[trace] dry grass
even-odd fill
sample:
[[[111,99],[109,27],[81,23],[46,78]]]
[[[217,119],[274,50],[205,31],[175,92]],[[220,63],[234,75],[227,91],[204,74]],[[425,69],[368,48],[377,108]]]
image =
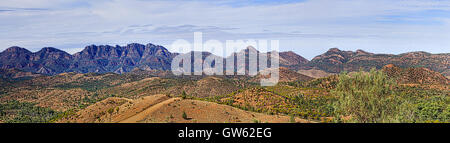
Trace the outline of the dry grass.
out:
[[[322,70],[314,69],[310,69],[308,70],[298,70],[298,73],[311,77],[316,78],[324,78],[335,74],[331,73],[328,73]]]
[[[82,123],[89,122],[114,122],[131,123],[135,122],[154,123],[154,122],[161,123],[167,122],[182,123],[224,123],[228,122],[239,123],[251,123],[256,121],[261,122],[277,123],[282,122],[289,122],[289,116],[275,115],[268,115],[260,113],[255,113],[228,106],[210,102],[186,99],[173,98],[163,95],[153,95],[134,100],[122,98],[109,98],[90,106],[85,109],[78,112],[70,117],[59,121],[60,122],[77,122]],[[296,118],[296,122],[309,122],[309,121],[298,118]],[[187,118],[182,117],[183,112],[187,114]]]

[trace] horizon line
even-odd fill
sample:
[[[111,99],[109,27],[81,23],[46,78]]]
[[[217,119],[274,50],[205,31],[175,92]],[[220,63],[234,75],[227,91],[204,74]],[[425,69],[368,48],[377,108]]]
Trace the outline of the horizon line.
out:
[[[62,49],[50,46],[45,46],[36,51],[32,51],[27,48],[19,46],[11,46],[7,48],[0,52],[1,53],[5,52],[8,49],[16,47],[24,49],[32,53],[36,53],[46,48],[53,48],[64,52],[72,56],[85,50],[87,47],[92,46],[109,46],[115,48],[118,46],[121,47],[125,47],[132,44],[137,44],[146,46],[150,44],[156,46],[160,46],[164,48],[171,53],[176,54],[185,54],[193,52],[207,52],[216,56],[220,56],[215,54],[210,51],[200,51],[192,50],[188,52],[184,53],[182,53],[174,51],[170,51],[170,50],[166,48],[166,46],[150,43],[145,44],[132,42],[127,44],[123,45],[116,44],[113,46],[109,44],[89,44],[82,49],[81,51],[76,52],[72,54]],[[437,54],[435,55],[442,54],[450,54],[450,53],[435,53],[424,51],[413,51],[396,54],[392,53],[373,53],[362,49],[358,49],[354,51],[350,50],[342,50],[337,47],[334,47],[330,48],[321,54],[317,55],[315,55],[312,59],[308,59],[306,58],[302,55],[292,50],[283,51],[281,50],[277,51],[280,53],[285,52],[292,52],[310,61],[316,57],[326,53],[327,52],[333,49],[336,49],[340,51],[347,52],[356,52],[360,50],[371,54],[383,55],[381,54],[389,55],[400,55],[410,53],[418,53],[422,52],[430,54]],[[247,47],[240,50],[239,52],[240,52],[247,49],[253,46],[247,46]],[[268,51],[264,53],[268,53],[272,51]],[[234,52],[230,54],[237,53],[235,52]],[[256,51],[260,52],[258,49]],[[222,56],[220,57],[224,57],[226,56]]]

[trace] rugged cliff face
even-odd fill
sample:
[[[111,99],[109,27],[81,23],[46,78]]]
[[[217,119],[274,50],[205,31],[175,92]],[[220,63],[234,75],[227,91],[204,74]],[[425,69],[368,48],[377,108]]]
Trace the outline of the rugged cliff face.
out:
[[[124,46],[94,45],[86,46],[84,50],[73,55],[67,53],[56,48],[46,47],[35,53],[31,52],[26,49],[18,47],[11,47],[0,53],[0,69],[18,69],[27,72],[46,74],[51,75],[66,72],[72,72],[87,73],[91,72],[102,73],[110,72],[121,73],[129,72],[135,69],[148,70],[171,70],[171,65],[173,58],[179,53],[172,53],[162,46],[151,44],[145,45],[134,43]],[[291,51],[285,52],[279,52],[278,58],[280,62],[280,67],[285,67],[291,70],[310,70],[312,69],[324,71],[328,73],[339,73],[343,71],[357,71],[361,69],[366,70],[373,68],[381,69],[384,65],[394,64],[402,68],[417,67],[423,67],[441,73],[445,76],[450,76],[450,54],[432,54],[424,52],[411,52],[398,55],[386,54],[376,54],[367,52],[362,50],[352,51],[343,51],[336,48],[332,48],[323,54],[315,57],[310,61]],[[236,67],[238,62],[245,62],[246,72],[249,64],[248,58],[249,52],[261,53],[252,47],[248,47],[238,53],[235,53],[227,57],[214,56],[224,60],[224,67],[226,64],[226,59],[234,58],[237,62],[233,66]],[[192,59],[191,65],[201,64],[204,59],[212,54],[208,52],[195,51],[187,54],[191,54],[200,52],[202,56],[201,59]],[[235,54],[241,54],[245,55],[246,59],[237,59]],[[210,64],[214,66],[215,62]]]
[[[140,68],[148,70],[170,70],[171,59],[176,55],[169,52],[168,50],[161,46],[151,44],[143,45],[134,43],[123,47],[119,46],[99,45],[101,46],[93,45],[87,46],[84,50],[73,55],[57,49],[47,47],[37,52],[33,53],[23,48],[17,47],[13,47],[9,48],[0,54],[0,67],[3,69],[9,69],[14,68],[26,71],[45,74],[56,74],[64,72],[82,72],[80,73],[95,72],[101,73],[110,72],[114,72],[119,73],[128,72],[135,68]]]
[[[17,47],[10,47],[0,54],[0,67],[3,69],[10,69],[15,68],[27,71],[31,71],[31,72],[47,74],[52,73],[58,73],[63,72],[69,67],[72,62],[72,56],[66,52],[56,49],[57,48],[46,47],[37,52],[33,53],[23,48]]]

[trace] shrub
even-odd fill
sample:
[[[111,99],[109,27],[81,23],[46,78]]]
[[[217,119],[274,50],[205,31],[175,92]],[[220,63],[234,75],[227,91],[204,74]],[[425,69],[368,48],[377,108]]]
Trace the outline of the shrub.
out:
[[[290,116],[290,118],[289,122],[291,123],[295,123],[296,122],[295,117],[292,113]]]
[[[0,119],[1,119],[8,123],[44,123],[48,122],[57,115],[60,113],[49,108],[45,108],[41,107],[35,105],[35,103],[24,102],[20,102],[15,100],[12,100],[0,105]]]
[[[185,111],[183,111],[182,118],[186,120],[188,119],[187,115]]]
[[[183,98],[181,99],[186,99],[187,95],[188,94],[184,91],[183,90],[181,97]]]
[[[436,97],[432,97],[429,101],[424,99],[420,100],[415,109],[414,112],[417,117],[419,121],[423,121],[428,122],[432,121],[449,122],[450,120],[450,104],[446,104],[448,103],[448,97],[440,96],[434,96]]]
[[[315,116],[323,117],[327,117],[333,115],[334,113],[334,108],[331,104],[337,100],[335,97],[321,95],[317,96],[309,95],[311,96],[306,96],[302,94],[297,94],[299,95],[295,96],[291,99],[292,103],[296,106],[294,110],[297,110],[293,113],[297,112],[298,115],[303,118],[307,118]],[[287,111],[291,113],[294,111]]]
[[[112,114],[114,112],[114,108],[111,108],[106,111],[110,114]]]
[[[397,96],[394,89],[397,85],[394,81],[389,79],[383,72],[372,69],[369,74],[361,71],[351,76],[343,72],[339,77],[339,81],[336,88],[330,92],[339,98],[337,102],[334,105],[336,117],[340,122],[343,117],[350,117],[350,120],[345,120],[351,122],[360,122],[364,123],[383,122],[395,122],[399,120],[396,118],[400,112],[400,108],[397,107],[401,104],[401,97]],[[402,109],[406,111],[411,109]]]

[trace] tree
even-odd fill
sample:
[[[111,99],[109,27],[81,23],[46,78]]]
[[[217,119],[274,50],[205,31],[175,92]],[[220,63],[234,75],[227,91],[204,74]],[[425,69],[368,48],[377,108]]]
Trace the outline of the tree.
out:
[[[292,123],[296,123],[296,122],[295,118],[293,114],[292,115],[291,113],[289,122]]]
[[[186,99],[187,95],[185,91],[183,91],[182,94],[182,99]]]
[[[185,111],[183,111],[182,118],[186,120],[188,119],[187,115]]]
[[[394,89],[397,85],[395,81],[389,79],[383,72],[373,69],[368,73],[361,71],[353,75],[349,75],[343,72],[339,77],[339,81],[336,88],[330,92],[339,98],[338,100],[334,105],[337,120],[348,122],[361,122],[365,123],[376,122],[395,122],[395,116],[400,113],[397,107],[401,102],[400,98],[397,94]],[[339,120],[344,119],[346,120]]]

